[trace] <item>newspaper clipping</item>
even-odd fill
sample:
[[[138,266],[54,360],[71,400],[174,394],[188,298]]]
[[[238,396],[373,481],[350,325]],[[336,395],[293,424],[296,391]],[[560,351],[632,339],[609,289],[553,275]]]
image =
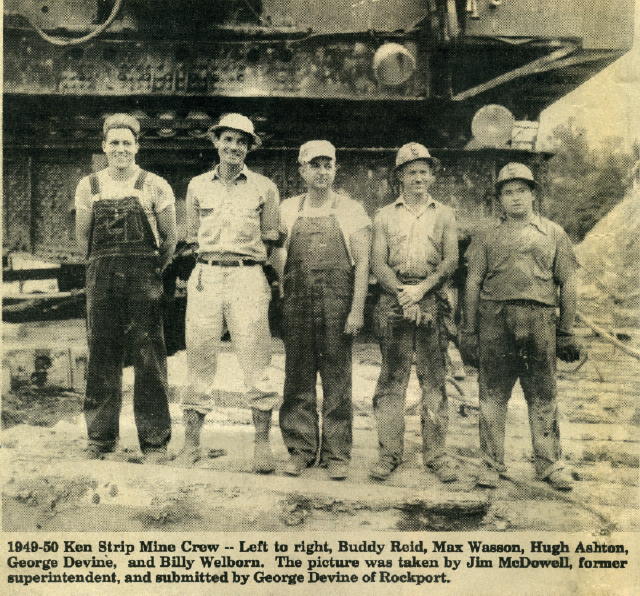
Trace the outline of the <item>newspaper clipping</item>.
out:
[[[640,267],[640,0],[325,0],[5,0],[3,6],[3,271],[0,589],[4,594],[290,594],[633,594],[639,583]]]

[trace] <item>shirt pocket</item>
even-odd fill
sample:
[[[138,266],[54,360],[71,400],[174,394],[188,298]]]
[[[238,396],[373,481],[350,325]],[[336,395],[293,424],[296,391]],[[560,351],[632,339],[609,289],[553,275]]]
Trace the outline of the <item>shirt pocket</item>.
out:
[[[538,278],[547,281],[552,279],[553,273],[553,266],[555,255],[554,247],[548,242],[535,242],[531,247],[531,256],[534,267],[534,275]]]
[[[233,211],[231,221],[233,228],[238,239],[243,242],[252,242],[261,239],[260,218],[261,206],[252,207],[250,206],[238,206]]]

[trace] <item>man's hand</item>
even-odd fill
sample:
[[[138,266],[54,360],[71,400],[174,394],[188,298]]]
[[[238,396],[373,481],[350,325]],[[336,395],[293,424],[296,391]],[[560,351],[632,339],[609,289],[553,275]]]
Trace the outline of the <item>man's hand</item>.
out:
[[[420,308],[418,304],[413,304],[402,307],[403,315],[403,319],[419,325],[421,320],[421,312]]]
[[[479,342],[477,332],[464,329],[460,331],[459,340],[459,350],[463,360],[464,364],[478,368],[479,368]]]
[[[580,359],[581,355],[581,347],[574,335],[570,332],[559,330],[556,331],[556,354],[559,359],[566,362],[574,362]]]
[[[364,313],[360,310],[354,310],[352,309],[348,315],[344,330],[344,333],[350,335],[355,336],[359,333],[363,326],[364,322]]]
[[[396,288],[398,289],[397,298],[399,303],[403,308],[417,303],[424,297],[425,293],[420,285],[400,285]]]

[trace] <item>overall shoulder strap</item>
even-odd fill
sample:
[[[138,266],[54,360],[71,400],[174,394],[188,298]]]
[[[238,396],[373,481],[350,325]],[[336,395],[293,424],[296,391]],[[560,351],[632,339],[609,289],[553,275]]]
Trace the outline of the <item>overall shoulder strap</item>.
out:
[[[145,181],[148,173],[144,170],[141,170],[135,183],[134,188],[136,190],[142,190]]]

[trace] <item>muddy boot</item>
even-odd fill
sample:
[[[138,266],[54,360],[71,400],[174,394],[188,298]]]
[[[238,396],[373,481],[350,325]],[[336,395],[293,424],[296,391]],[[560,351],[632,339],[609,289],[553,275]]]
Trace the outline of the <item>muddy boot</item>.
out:
[[[147,464],[158,465],[162,465],[168,462],[168,455],[166,447],[160,448],[147,449],[143,451],[143,463]]]
[[[200,440],[200,436],[205,417],[205,415],[195,410],[185,409],[183,414],[184,434],[184,446],[173,461],[175,464],[186,467],[191,466],[201,459]]]
[[[255,472],[263,474],[272,473],[275,469],[275,462],[271,450],[269,440],[269,435],[272,414],[271,410],[264,411],[252,408],[253,421],[255,428],[254,459],[253,466]]]

